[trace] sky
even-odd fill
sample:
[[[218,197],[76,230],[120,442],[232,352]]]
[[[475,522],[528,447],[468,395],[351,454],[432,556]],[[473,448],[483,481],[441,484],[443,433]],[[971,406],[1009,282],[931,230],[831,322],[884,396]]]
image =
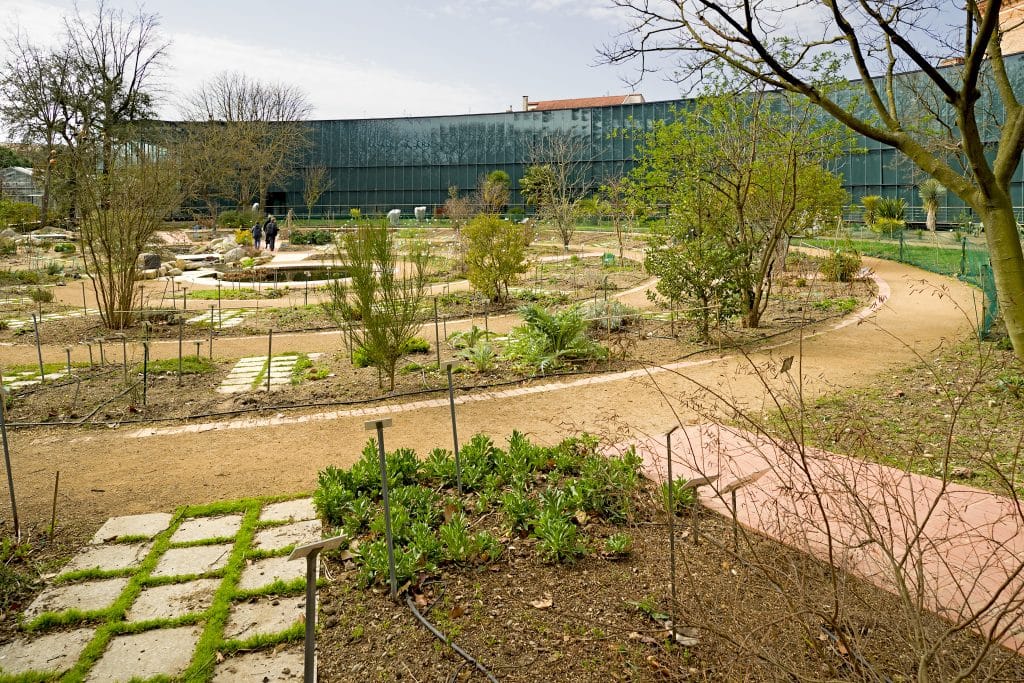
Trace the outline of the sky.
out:
[[[161,32],[171,43],[159,107],[160,118],[178,119],[182,98],[221,71],[241,71],[258,80],[288,83],[303,88],[312,106],[312,119],[356,118],[497,112],[520,108],[523,94],[537,100],[600,96],[634,91],[625,81],[635,75],[630,68],[600,65],[597,50],[625,28],[629,19],[599,0],[300,0],[267,2],[259,0],[176,0],[144,3],[143,10],[160,15]],[[17,27],[39,44],[55,43],[61,32],[63,16],[73,10],[73,0],[0,0],[0,37]],[[636,89],[649,101],[681,97],[680,87],[650,74]],[[108,0],[108,5],[135,12],[138,3]],[[89,0],[81,0],[83,12],[96,6]]]

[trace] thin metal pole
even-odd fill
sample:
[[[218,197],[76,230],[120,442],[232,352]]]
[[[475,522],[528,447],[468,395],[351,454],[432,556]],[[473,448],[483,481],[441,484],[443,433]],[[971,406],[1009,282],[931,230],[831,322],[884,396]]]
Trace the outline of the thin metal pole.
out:
[[[44,365],[41,351],[41,347],[38,323],[38,318],[33,312],[32,316],[35,335],[35,339],[37,351],[38,361],[40,372],[40,381],[42,384],[45,380],[45,376]]]
[[[438,307],[436,295],[433,302],[435,333],[435,339],[436,355],[438,368],[440,368],[440,337],[438,315]]]
[[[12,519],[15,539],[20,540],[20,528],[16,502],[14,483],[11,465],[6,425],[6,393],[0,387],[0,436],[2,436],[2,443],[9,491],[12,511]]]
[[[211,304],[210,309],[210,315],[209,338],[209,357],[211,361],[213,358],[214,326],[213,325],[214,308]],[[197,347],[197,360],[198,358],[198,345]]]
[[[144,351],[143,374],[143,405],[147,406],[148,373],[149,347],[149,342],[144,340],[143,345]]]
[[[121,337],[122,347],[123,368],[124,380],[126,386],[128,383],[128,376],[127,353],[127,339],[123,333]]]
[[[55,536],[56,513],[58,495],[60,471],[56,470],[55,482],[52,500],[50,535],[51,540]]]
[[[70,347],[65,347],[66,356],[67,364],[67,373],[70,378],[72,373],[71,356],[71,351]]]
[[[105,364],[105,356],[103,342],[103,338],[98,338],[97,341],[99,348],[100,361],[100,365],[102,368]]]
[[[88,350],[89,358],[89,364],[90,370],[94,365],[94,361],[92,349],[92,346],[90,342],[86,342]]]
[[[183,318],[179,318],[178,352],[178,385],[182,385],[183,361]]]
[[[304,683],[315,683],[315,642],[316,620],[316,598],[317,562],[319,550],[315,549],[306,558],[307,563],[306,572],[306,604],[305,627],[304,658]]]
[[[670,570],[672,631],[674,640],[677,624],[677,598],[676,579],[674,522],[675,516],[674,493],[674,482],[672,468],[672,456],[671,435],[679,426],[675,425],[666,435],[667,459],[667,472],[668,480],[667,497],[669,512],[668,521],[670,548]]]
[[[738,554],[738,545],[739,541],[738,536],[738,518],[737,495],[736,489],[733,489],[731,493],[733,524],[733,532],[734,552]]]
[[[272,356],[272,344],[273,330],[270,328],[268,335],[267,369],[266,374],[266,381],[267,391],[270,392],[271,388],[271,378]]]
[[[201,341],[197,340],[194,340],[193,343],[194,343],[196,348],[195,353],[196,358],[198,359],[199,357]]]
[[[83,304],[83,316],[87,315],[88,310],[87,303],[87,299],[85,282],[83,280],[81,283],[82,288]]]
[[[397,601],[397,583],[395,566],[389,495],[385,449],[383,435],[384,421],[376,421],[376,427],[381,479],[382,497],[385,515],[385,527],[388,558],[390,594],[393,601]]]
[[[457,482],[457,489],[459,494],[462,495],[461,467],[459,449],[459,443],[457,433],[457,424],[455,408],[453,383],[452,374],[452,362],[446,364],[449,394],[450,413],[452,425],[452,433],[454,449],[454,456],[456,468]]]

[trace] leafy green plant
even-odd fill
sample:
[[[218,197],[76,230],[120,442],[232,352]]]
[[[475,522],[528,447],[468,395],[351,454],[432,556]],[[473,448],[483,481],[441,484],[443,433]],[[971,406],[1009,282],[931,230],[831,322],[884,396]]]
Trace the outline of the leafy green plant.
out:
[[[463,349],[459,355],[471,363],[477,373],[487,372],[493,369],[499,356],[494,348],[488,342],[482,341],[470,348]]]
[[[835,282],[848,282],[852,281],[861,268],[862,260],[859,252],[852,251],[838,251],[832,252],[822,260],[819,268],[826,281]]]
[[[610,331],[618,331],[626,327],[629,323],[629,316],[636,314],[638,310],[626,305],[615,299],[592,301],[585,305],[583,316],[587,319],[589,328]]]
[[[672,482],[664,482],[660,488],[663,505],[664,509],[678,515],[683,513],[697,502],[697,496],[694,488],[688,486],[688,482],[683,479],[677,479]],[[672,506],[669,503],[669,493],[671,489]]]
[[[242,228],[234,230],[234,240],[236,244],[245,247],[250,247],[254,246],[254,236],[250,229]]]
[[[534,534],[538,540],[538,551],[545,560],[554,563],[572,563],[579,557],[585,554],[586,548],[579,542],[576,526],[560,514],[550,509],[545,508],[533,524]]]
[[[293,230],[289,236],[289,243],[295,245],[317,245],[319,246],[331,244],[334,240],[334,235],[331,231],[320,229],[312,230]]]
[[[469,330],[453,332],[448,338],[449,345],[454,349],[464,349],[471,348],[482,342],[494,336],[494,334],[474,324]]]
[[[217,217],[217,225],[222,228],[239,231],[244,230],[248,231],[260,218],[258,214],[249,210],[241,211],[235,210],[221,211]],[[250,244],[252,243],[250,232]]]
[[[529,530],[529,522],[535,518],[539,511],[538,503],[523,490],[515,489],[504,494],[501,498],[501,509],[510,530],[514,532],[524,532]]]
[[[867,195],[860,198],[863,209],[863,221],[864,225],[870,228],[875,222],[879,202],[882,198],[877,195]]]
[[[633,542],[631,536],[623,532],[617,532],[606,539],[603,546],[603,554],[610,559],[616,559],[626,557],[631,554]]]
[[[56,244],[53,248],[54,252],[61,253],[70,254],[75,253],[77,248],[74,243],[66,242]]]
[[[361,219],[362,214],[360,209],[354,207],[349,210],[350,219],[357,220]]]
[[[858,303],[856,298],[850,297],[841,297],[837,298],[829,298],[818,300],[813,303],[813,308],[828,312],[837,312],[843,314],[849,313],[856,309]]]
[[[28,295],[33,302],[40,303],[51,303],[54,299],[54,294],[52,290],[38,287],[29,290]]]
[[[537,305],[522,307],[519,311],[525,325],[515,328],[511,333],[505,351],[505,357],[543,373],[554,370],[569,362],[604,358],[607,354],[607,349],[589,338],[586,332],[586,323],[579,308],[574,306],[554,314]]]

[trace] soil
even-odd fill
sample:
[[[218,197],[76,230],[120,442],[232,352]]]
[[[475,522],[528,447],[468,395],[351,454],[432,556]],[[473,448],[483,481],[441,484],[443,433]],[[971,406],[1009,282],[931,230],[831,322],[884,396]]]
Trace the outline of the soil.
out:
[[[648,615],[651,611],[671,616],[668,520],[650,501],[637,525],[627,530],[633,540],[633,553],[625,559],[606,559],[594,552],[570,567],[550,565],[538,559],[526,540],[512,540],[513,548],[493,566],[451,570],[416,594],[419,607],[438,628],[503,682],[560,681],[769,680],[859,680],[869,678],[861,662],[870,662],[876,674],[898,681],[916,680],[910,625],[896,598],[849,577],[840,576],[845,621],[856,649],[832,645],[817,608],[829,604],[833,586],[825,567],[801,554],[760,538],[741,536],[739,554],[733,552],[733,531],[730,521],[709,513],[701,515],[699,544],[694,546],[689,519],[676,520],[678,622],[681,631],[696,642],[671,645],[665,625]],[[368,592],[356,586],[351,564],[333,558],[326,564],[332,581],[321,591],[320,676],[328,681],[481,681],[485,678],[430,634],[403,604],[395,606],[383,590]],[[1024,679],[1024,659],[997,650],[977,677],[995,673],[1002,681]],[[970,634],[959,634],[941,655],[950,671],[971,661],[982,640]],[[945,629],[940,619],[926,615],[922,629],[933,639]],[[589,534],[602,538],[613,529],[590,529]]]
[[[815,670],[830,654],[810,656],[819,646],[800,637],[793,618],[778,611],[788,592],[828,575],[803,556],[758,540],[780,567],[802,566],[798,579],[777,589],[760,582],[728,553],[732,530],[725,520],[708,515],[699,552],[679,552],[684,624],[702,623],[698,646],[682,649],[642,640],[660,628],[626,603],[650,599],[665,608],[665,533],[654,516],[634,530],[634,556],[620,563],[589,557],[567,571],[511,556],[500,571],[451,572],[435,617],[446,616],[456,641],[493,668],[501,680],[658,680],[687,677],[735,680],[780,679],[760,657],[787,658],[799,673],[824,677],[829,672]],[[863,387],[973,333],[967,312],[978,308],[974,292],[960,283],[891,262],[867,261],[892,289],[884,305],[865,322],[836,329],[832,320],[772,340],[746,355],[714,352],[692,364],[639,376],[612,375],[597,385],[555,381],[538,393],[494,398],[458,406],[459,435],[484,432],[499,440],[518,428],[542,443],[556,442],[567,434],[586,429],[614,442],[632,435],[658,434],[678,422],[698,418],[690,403],[709,386],[730,403],[719,408],[723,417],[739,406],[760,411],[766,404],[766,386],[785,386],[789,379],[754,373],[779,358],[798,355],[797,373],[808,401],[849,387]],[[367,437],[361,415],[317,419],[317,408],[289,412],[310,421],[269,426],[205,423],[194,431],[158,432],[143,439],[130,428],[23,428],[10,432],[13,470],[23,528],[31,541],[42,546],[42,530],[49,525],[55,471],[61,471],[56,538],[45,547],[69,549],[84,542],[108,516],[171,510],[182,504],[312,490],[320,468],[353,463]],[[450,654],[382,595],[355,602],[342,565],[330,567],[336,581],[325,589],[325,628],[322,643],[326,680],[368,680],[380,669],[383,680],[443,680],[456,668]],[[905,638],[886,595],[865,587],[849,605],[865,634],[858,646],[883,660],[891,674],[911,677]],[[451,440],[447,406],[404,409],[395,402],[387,448],[411,447],[422,453]],[[340,345],[336,334],[286,335],[281,345],[336,352]],[[220,339],[216,355],[236,358],[264,343],[258,338]],[[20,343],[0,350],[5,359],[25,354],[31,364],[35,347]],[[844,667],[848,652],[831,664],[839,678],[854,678]],[[4,498],[0,533],[10,534],[10,511]],[[551,593],[552,608],[540,609],[528,604]],[[153,344],[166,357],[177,351],[175,342]],[[959,658],[963,640],[950,644],[951,658]],[[1024,671],[1004,671],[1008,680],[1021,679]],[[357,661],[366,665],[359,673],[345,669]],[[818,635],[821,628],[807,615],[809,627]],[[452,615],[457,605],[466,605],[464,614]],[[997,649],[991,662],[1007,658]]]

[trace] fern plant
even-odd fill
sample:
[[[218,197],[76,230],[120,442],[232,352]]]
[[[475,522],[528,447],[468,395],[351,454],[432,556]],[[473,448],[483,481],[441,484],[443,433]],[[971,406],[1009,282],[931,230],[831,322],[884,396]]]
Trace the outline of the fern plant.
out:
[[[587,323],[579,308],[574,306],[559,312],[551,312],[538,305],[529,305],[520,309],[519,313],[525,324],[512,330],[505,352],[506,357],[543,373],[554,370],[569,362],[605,358],[608,350],[587,336]]]

